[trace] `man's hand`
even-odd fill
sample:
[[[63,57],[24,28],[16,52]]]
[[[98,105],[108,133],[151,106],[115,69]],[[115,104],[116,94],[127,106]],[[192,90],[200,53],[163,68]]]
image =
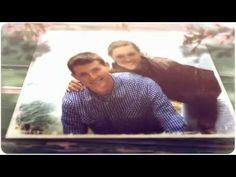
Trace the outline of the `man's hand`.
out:
[[[67,91],[79,91],[84,89],[85,88],[81,83],[80,81],[76,80],[71,80],[69,83],[68,88],[67,86]]]

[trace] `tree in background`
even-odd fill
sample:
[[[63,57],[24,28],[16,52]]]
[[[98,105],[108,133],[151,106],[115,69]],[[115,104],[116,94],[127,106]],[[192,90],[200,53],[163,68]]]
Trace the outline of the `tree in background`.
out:
[[[46,42],[42,42],[41,39],[42,35],[46,32],[48,25],[44,24],[35,23],[27,23],[23,24],[5,24],[2,29],[2,60],[23,60],[30,61],[50,51],[50,49]]]
[[[186,33],[184,36],[183,44],[183,48],[185,49],[189,48],[184,53],[184,54],[189,55],[199,54],[199,53],[204,52],[206,51],[201,51],[201,45],[205,45],[219,47],[223,47],[224,45],[224,49],[227,45],[230,48],[234,47],[234,36],[235,32],[233,27],[226,26],[218,24],[190,24],[186,25]],[[227,51],[225,53],[227,56]]]

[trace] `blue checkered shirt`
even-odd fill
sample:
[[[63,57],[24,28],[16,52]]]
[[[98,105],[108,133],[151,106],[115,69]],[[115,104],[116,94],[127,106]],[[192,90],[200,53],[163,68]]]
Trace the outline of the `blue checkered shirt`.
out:
[[[89,127],[95,134],[121,134],[154,133],[159,133],[164,131],[169,132],[183,131],[187,129],[184,119],[178,114],[162,91],[158,84],[149,78],[132,73],[117,73],[111,74],[114,84],[113,92],[107,96],[99,96],[87,89],[77,92],[67,92],[63,98],[62,109],[62,119],[63,130],[65,134],[83,134],[87,133]]]

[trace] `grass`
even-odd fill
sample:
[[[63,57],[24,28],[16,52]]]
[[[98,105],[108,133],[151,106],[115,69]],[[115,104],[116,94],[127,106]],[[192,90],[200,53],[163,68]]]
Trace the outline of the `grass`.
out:
[[[22,87],[24,81],[26,76],[27,72],[28,69],[2,69],[2,86],[9,86]]]
[[[1,94],[1,125],[2,129],[1,130],[2,136],[5,136],[5,134],[8,128],[10,121],[12,117],[13,112],[15,108],[16,103],[18,99],[19,94]]]

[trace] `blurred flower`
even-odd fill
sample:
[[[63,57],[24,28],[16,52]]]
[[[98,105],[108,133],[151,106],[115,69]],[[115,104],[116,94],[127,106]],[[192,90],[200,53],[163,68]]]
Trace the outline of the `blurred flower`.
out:
[[[186,25],[186,34],[184,35],[183,46],[193,46],[192,50],[190,51],[192,55],[193,54],[195,53],[197,48],[202,44],[220,45],[227,44],[234,44],[234,28],[232,27],[223,26],[219,24],[204,25],[198,24],[188,24],[190,25]]]
[[[45,24],[31,23],[27,23],[23,24],[8,24],[4,25],[3,30],[3,35],[15,35],[16,33],[20,34],[21,37],[24,41],[29,40],[39,41],[41,36],[44,34],[49,26],[50,25]]]
[[[122,24],[116,24],[115,27],[117,29],[125,31],[129,31],[129,25],[124,23],[120,23]]]
[[[22,59],[27,60],[31,60],[36,58],[34,56],[33,58],[35,52],[37,52],[37,56],[40,56],[45,53],[49,51],[50,51],[50,47],[47,45],[46,41],[42,41],[42,36],[46,33],[47,29],[49,26],[48,24],[30,23],[26,23],[22,24],[5,24],[2,29],[2,56],[8,58],[16,58],[20,60]],[[37,51],[39,46],[43,49],[41,50],[40,51],[40,52]],[[14,50],[16,52],[10,52]]]

